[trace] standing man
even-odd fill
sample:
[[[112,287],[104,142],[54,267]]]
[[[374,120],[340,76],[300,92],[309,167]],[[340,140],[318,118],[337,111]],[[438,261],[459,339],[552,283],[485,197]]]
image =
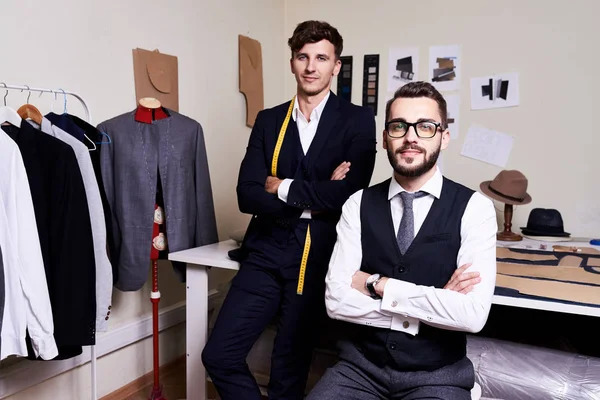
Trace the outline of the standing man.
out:
[[[356,330],[349,340],[340,342],[340,361],[326,373],[310,394],[309,399],[440,399],[449,400],[470,399],[470,390],[474,385],[474,367],[466,355],[466,332],[479,332],[486,323],[495,286],[497,221],[493,204],[486,197],[442,176],[436,164],[439,154],[449,143],[446,101],[430,83],[414,82],[403,86],[387,104],[383,145],[393,169],[393,178],[353,194],[345,205],[337,230],[338,236],[326,279],[326,307],[330,317],[349,322]]]
[[[246,357],[261,333],[274,317],[278,316],[277,331],[272,354],[269,399],[302,399],[321,316],[325,316],[324,303],[325,277],[336,236],[335,226],[339,219],[342,206],[353,193],[368,186],[373,172],[376,152],[375,122],[372,110],[356,106],[330,93],[331,78],[339,73],[343,39],[335,28],[324,22],[307,21],[298,25],[288,43],[291,50],[291,69],[297,81],[297,93],[291,101],[260,112],[256,119],[240,169],[237,190],[240,211],[253,215],[242,247],[246,255],[226,297],[211,335],[203,352],[203,362],[221,397],[226,400],[260,399],[260,391],[246,363]]]

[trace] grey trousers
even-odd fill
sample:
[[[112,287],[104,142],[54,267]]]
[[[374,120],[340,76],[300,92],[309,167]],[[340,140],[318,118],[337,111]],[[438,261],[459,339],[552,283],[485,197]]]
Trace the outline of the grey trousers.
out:
[[[465,358],[454,364],[433,371],[403,372],[387,367],[380,368],[372,363],[350,342],[342,342],[340,346],[340,361],[328,370],[308,395],[307,400],[361,400],[400,399],[405,400],[428,399],[459,400],[471,400],[470,390],[474,387],[474,372],[473,365],[469,359]]]

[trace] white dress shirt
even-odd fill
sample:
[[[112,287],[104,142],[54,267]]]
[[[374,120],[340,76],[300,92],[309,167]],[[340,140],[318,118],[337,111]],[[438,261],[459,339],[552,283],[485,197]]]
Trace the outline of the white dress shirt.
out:
[[[89,211],[94,248],[96,294],[96,331],[102,332],[107,331],[109,311],[111,307],[113,280],[112,267],[107,254],[107,238],[105,218],[98,185],[87,146],[76,138],[51,123],[45,116],[42,121],[41,130],[69,145],[74,151],[83,180]],[[35,122],[28,121],[32,126],[39,128]]]
[[[482,329],[488,317],[495,285],[496,273],[496,240],[497,226],[495,210],[492,202],[478,192],[474,193],[468,203],[461,220],[461,243],[456,262],[457,268],[468,263],[473,263],[466,272],[479,272],[481,280],[469,294],[463,294],[449,290],[419,285],[396,279],[387,279],[382,300],[373,299],[351,287],[352,277],[356,271],[360,270],[362,257],[360,210],[362,195],[362,189],[351,196],[343,207],[342,215],[337,227],[338,238],[333,251],[326,279],[326,308],[331,318],[405,332],[412,335],[418,334],[420,322],[443,329],[476,332]],[[420,190],[427,192],[427,196],[414,199],[413,205],[415,237],[422,225],[435,199],[440,198],[443,181],[441,172],[436,167],[436,173]],[[403,205],[398,193],[405,190],[392,177],[388,193],[394,228],[396,233],[402,217]]]
[[[27,329],[30,335],[35,355],[47,360],[52,359],[58,355],[54,334],[53,317],[30,189],[28,179],[21,154],[16,143],[0,129],[0,246],[2,250],[5,278],[5,309],[2,318],[1,347],[0,360],[12,355],[28,356],[25,338]]]
[[[330,96],[329,90],[324,99],[315,107],[311,113],[309,122],[300,110],[297,99],[294,101],[294,105],[292,113],[292,119],[296,122],[300,138],[300,140],[304,154],[306,155],[315,136],[323,110]],[[288,193],[293,180],[287,178],[283,180],[278,188],[278,198],[287,203]],[[311,210],[304,210],[300,218],[311,219]]]

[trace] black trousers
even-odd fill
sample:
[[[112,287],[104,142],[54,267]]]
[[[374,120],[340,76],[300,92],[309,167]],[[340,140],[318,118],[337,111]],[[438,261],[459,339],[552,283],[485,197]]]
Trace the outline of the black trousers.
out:
[[[261,395],[257,384],[248,367],[246,359],[253,345],[268,324],[277,316],[277,330],[271,360],[270,379],[268,391],[270,399],[303,399],[315,341],[319,328],[319,323],[325,314],[324,307],[324,280],[329,260],[316,261],[311,258],[306,271],[303,294],[296,294],[301,260],[308,222],[303,221],[293,231],[279,232],[266,242],[262,251],[252,250],[242,264],[225,299],[212,332],[202,354],[203,362],[222,400],[260,399]]]

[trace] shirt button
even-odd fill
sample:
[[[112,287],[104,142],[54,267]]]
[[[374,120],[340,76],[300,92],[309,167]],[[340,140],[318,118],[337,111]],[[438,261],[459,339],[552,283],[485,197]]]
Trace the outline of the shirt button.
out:
[[[408,321],[404,321],[403,324],[403,328],[407,329],[408,327],[409,329],[410,323]]]
[[[389,348],[392,350],[396,350],[397,346],[395,343],[391,343],[393,344],[390,344]]]
[[[396,307],[398,304],[398,302],[394,300],[395,301],[392,301],[391,305],[392,307]]]
[[[405,267],[401,266],[400,267],[399,265],[398,270],[400,273],[404,273],[405,271]]]

